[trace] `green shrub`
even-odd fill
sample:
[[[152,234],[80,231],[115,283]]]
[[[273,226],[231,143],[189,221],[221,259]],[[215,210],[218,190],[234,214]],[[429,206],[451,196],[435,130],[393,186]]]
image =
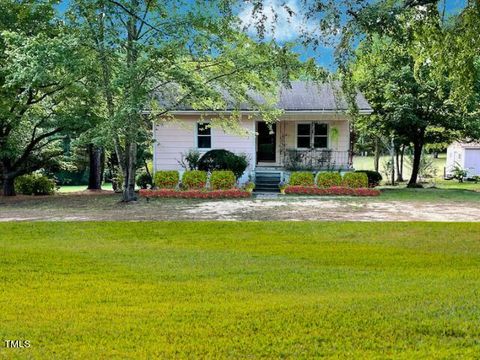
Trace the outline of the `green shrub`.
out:
[[[370,170],[358,170],[354,172],[357,173],[364,173],[367,175],[368,181],[368,186],[371,187],[375,187],[379,185],[382,180],[382,176],[379,172]]]
[[[350,173],[346,173],[343,177],[343,186],[350,188],[364,188],[368,187],[368,178],[366,174],[364,173],[348,172]]]
[[[199,161],[201,157],[201,153],[197,150],[195,149],[191,149],[187,151],[189,152],[183,153],[181,154],[181,158],[178,162],[181,167],[186,170],[197,170],[198,168]]]
[[[186,189],[201,189],[205,188],[207,181],[207,173],[204,171],[197,170],[194,170],[190,171],[186,171],[183,173],[182,180],[182,187]]]
[[[168,170],[164,171],[157,171],[155,174],[154,179],[155,185],[157,188],[161,188],[168,189],[166,188],[174,189],[178,185],[179,179],[179,175],[178,171],[174,170],[169,171]]]
[[[292,172],[290,177],[289,184],[289,185],[294,186],[313,186],[314,184],[314,177],[313,173],[309,172]]]
[[[211,172],[215,170],[228,170],[232,171],[237,179],[240,178],[245,171],[248,165],[248,161],[246,155],[243,154],[237,155],[229,151],[221,149],[217,149],[215,150],[211,150],[205,153],[201,158],[198,163],[198,169],[201,170]]]
[[[236,180],[235,176],[233,172],[228,170],[224,171],[218,171],[218,170],[212,172],[210,178],[210,185],[213,190],[228,190],[234,188],[236,183]]]
[[[341,186],[342,184],[342,178],[339,172],[323,172],[323,173],[319,173],[316,180],[318,187],[323,188],[329,188],[335,186]]]
[[[43,175],[37,174],[30,174],[18,177],[15,181],[15,187],[17,192],[21,194],[28,195],[50,195],[54,193],[55,189],[55,182],[47,177]]]
[[[152,184],[152,179],[150,175],[145,171],[144,171],[137,175],[136,182],[137,186],[138,186],[143,189],[147,189],[150,185],[151,188]]]
[[[31,195],[34,193],[34,180],[35,176],[32,174],[28,174],[30,175],[24,175],[16,178],[15,181],[15,188],[16,192],[20,194]]]

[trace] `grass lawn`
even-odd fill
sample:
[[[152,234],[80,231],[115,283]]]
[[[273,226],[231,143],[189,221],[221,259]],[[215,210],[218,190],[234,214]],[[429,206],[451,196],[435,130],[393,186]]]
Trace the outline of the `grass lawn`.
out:
[[[357,170],[374,170],[374,156],[354,156],[353,161],[353,167]],[[440,156],[433,160],[433,165],[436,170],[436,176],[439,178],[443,178],[445,163],[446,165],[446,155],[447,154],[443,153],[438,155]],[[411,174],[411,169],[409,161],[408,156],[405,156],[404,161],[403,177],[408,180]],[[389,156],[381,156],[379,164],[379,170],[384,177],[384,163],[390,160],[392,158]]]
[[[64,185],[66,186],[61,186],[58,191],[58,192],[62,193],[77,192],[84,191],[87,189],[87,185]],[[109,190],[113,191],[111,183],[106,183],[102,185],[102,190]]]
[[[480,350],[480,224],[398,223],[202,223],[99,222],[91,223],[0,223],[0,275],[3,280],[0,296],[0,339],[31,340],[29,349],[0,349],[0,358],[86,359],[91,358],[305,358],[322,357],[362,359],[367,358],[477,358]]]
[[[480,202],[480,186],[477,184],[473,190],[468,187],[464,188],[443,188],[443,187],[419,189],[410,189],[403,187],[385,187],[381,188],[382,192],[380,198],[372,198],[372,200],[379,200],[383,201],[392,200],[407,201],[430,202],[434,203],[437,202],[451,201],[458,202]]]

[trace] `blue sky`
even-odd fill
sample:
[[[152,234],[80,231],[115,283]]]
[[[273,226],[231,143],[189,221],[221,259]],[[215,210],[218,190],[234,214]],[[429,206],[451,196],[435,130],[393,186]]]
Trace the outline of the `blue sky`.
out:
[[[300,16],[289,16],[283,8],[284,3],[297,13],[301,12],[300,4],[299,0],[264,0],[266,9],[265,14],[272,24],[273,22],[273,13],[278,14],[273,31],[268,31],[266,35],[267,39],[275,38],[279,43],[284,43],[288,41],[293,42],[297,39],[302,27],[309,26],[304,24]],[[313,57],[319,65],[331,70],[336,68],[333,55],[334,51],[333,47],[320,47],[314,50],[311,48],[305,48],[299,44],[294,50],[299,53],[302,60]],[[463,8],[468,0],[444,0],[446,1],[439,1],[441,7],[445,4],[447,14],[452,14]],[[245,5],[238,8],[238,15],[242,22],[246,24],[251,20],[251,6]],[[68,5],[69,0],[61,0],[59,9],[62,13]],[[252,36],[254,36],[254,29],[251,29]],[[187,0],[193,2],[196,0]]]

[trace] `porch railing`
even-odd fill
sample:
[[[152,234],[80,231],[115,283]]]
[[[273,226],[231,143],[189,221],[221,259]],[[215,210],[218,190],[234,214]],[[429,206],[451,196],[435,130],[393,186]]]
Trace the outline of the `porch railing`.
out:
[[[301,170],[337,170],[350,168],[349,159],[349,151],[336,151],[325,149],[286,149],[284,156],[284,167],[288,170],[292,171]]]

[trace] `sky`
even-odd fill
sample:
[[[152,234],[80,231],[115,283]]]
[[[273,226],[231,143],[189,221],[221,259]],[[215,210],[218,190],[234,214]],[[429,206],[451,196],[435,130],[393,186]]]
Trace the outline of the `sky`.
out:
[[[278,43],[293,42],[298,38],[301,31],[307,27],[313,27],[313,24],[305,24],[301,16],[290,16],[284,8],[284,3],[297,14],[301,13],[301,4],[300,0],[264,0],[265,14],[267,18],[266,23],[271,25],[266,27],[267,29],[265,40],[271,40],[273,37]],[[298,45],[294,49],[300,56],[303,61],[309,58],[314,58],[317,64],[329,70],[334,71],[336,67],[334,59],[334,47],[318,47],[315,50]],[[238,16],[243,24],[247,26],[249,34],[254,38],[257,32],[252,25],[252,6],[243,4],[237,8]],[[445,6],[446,14],[454,14],[464,7],[467,0],[441,0],[439,6]],[[68,6],[69,0],[61,0],[58,11],[63,12]],[[274,21],[274,13],[278,17]],[[193,2],[196,0],[186,0]]]
[[[305,24],[304,19],[300,16],[290,16],[284,7],[284,3],[297,14],[301,13],[301,2],[298,0],[264,0],[265,8],[264,14],[267,18],[267,23],[275,24],[272,30],[267,31],[266,38],[269,39],[274,38],[280,43],[296,40],[303,29],[314,29],[314,24]],[[302,59],[313,57],[319,65],[331,70],[335,70],[334,51],[334,47],[319,47],[314,50],[310,47],[297,46],[295,50],[300,54]],[[454,14],[464,7],[468,0],[446,0],[438,2],[441,10],[445,7],[445,14]],[[252,17],[252,5],[245,6],[239,11],[238,16],[244,24],[249,25],[253,24]],[[250,26],[250,34],[255,37],[255,30],[253,26]],[[267,27],[268,30],[273,27]]]

